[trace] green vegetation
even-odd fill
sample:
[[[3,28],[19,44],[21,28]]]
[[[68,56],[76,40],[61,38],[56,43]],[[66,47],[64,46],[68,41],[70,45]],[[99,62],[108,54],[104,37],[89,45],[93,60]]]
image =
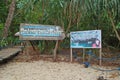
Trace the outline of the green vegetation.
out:
[[[98,29],[102,30],[102,42],[103,47],[107,47],[111,46],[112,47],[119,48],[120,46],[120,35],[119,37],[120,29],[119,31],[120,27],[120,0],[16,0],[15,7],[14,15],[13,16],[12,21],[8,30],[8,35],[6,39],[8,45],[14,43],[19,38],[15,37],[14,38],[14,34],[19,31],[20,23],[30,23],[35,24],[58,25],[62,27],[64,29],[65,33],[66,34],[67,34],[71,31],[91,30]],[[9,5],[15,0],[1,0],[0,5],[0,35],[2,35],[3,34],[6,20],[7,17],[9,12]],[[65,40],[61,42],[61,47],[69,47],[69,38],[65,38]],[[45,41],[41,42],[37,42],[40,44],[38,45],[41,49],[45,49],[43,47],[45,47],[46,43],[48,45],[52,43]],[[1,37],[1,44],[5,44],[4,43],[2,40],[3,36]],[[52,44],[53,47],[54,43],[54,42]],[[42,47],[41,47],[41,45],[44,46]]]

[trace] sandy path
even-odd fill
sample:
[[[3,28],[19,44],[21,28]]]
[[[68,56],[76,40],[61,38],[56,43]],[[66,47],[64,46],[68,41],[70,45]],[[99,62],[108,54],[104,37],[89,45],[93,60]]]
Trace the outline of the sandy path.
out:
[[[70,64],[72,63],[59,62],[61,63],[56,62],[40,61],[35,61],[33,62],[11,62],[7,64],[3,65],[0,66],[0,80],[97,80],[98,76],[102,73],[99,71],[97,71],[91,68],[84,68],[83,65],[82,65],[75,63]],[[114,78],[110,78],[109,80],[120,80],[120,77],[118,76]]]

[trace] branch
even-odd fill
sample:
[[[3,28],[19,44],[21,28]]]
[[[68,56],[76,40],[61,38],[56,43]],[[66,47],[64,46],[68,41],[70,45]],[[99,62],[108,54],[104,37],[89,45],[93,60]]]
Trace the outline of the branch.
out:
[[[114,21],[110,12],[108,10],[108,14],[112,25],[113,29],[114,30],[117,37],[120,42],[120,37],[116,29],[116,27],[114,23]]]
[[[65,33],[67,34],[71,26],[72,16],[72,9],[71,11],[72,7],[72,0],[71,1],[69,7],[69,21],[68,26]]]

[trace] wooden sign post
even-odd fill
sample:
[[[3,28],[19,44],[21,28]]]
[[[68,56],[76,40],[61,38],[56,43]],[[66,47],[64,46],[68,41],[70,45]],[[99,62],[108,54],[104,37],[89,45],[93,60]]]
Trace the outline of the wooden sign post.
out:
[[[70,48],[70,62],[74,61],[73,60],[73,57],[72,48]]]
[[[56,58],[56,54],[58,47],[58,40],[62,40],[66,37],[65,36],[63,29],[59,26],[51,25],[47,25],[33,24],[26,24],[22,23],[20,26],[19,39],[22,40],[28,40],[26,41],[33,40],[55,40],[56,42],[56,44],[53,52],[54,54],[53,53],[54,59],[53,57],[54,61]]]
[[[100,49],[99,53],[100,51],[99,55],[100,61],[99,62],[100,66],[102,62],[101,60],[102,60],[101,45],[102,41],[101,40],[101,30],[90,30],[86,31],[75,31],[70,33],[70,49],[71,47],[70,51],[71,53],[70,54],[71,58],[70,56],[71,60],[72,63],[72,54],[73,56],[72,52],[72,48],[82,48],[83,50],[83,63],[85,60],[85,49],[88,49],[86,48],[91,49],[89,48],[96,49]],[[87,61],[90,61],[91,54],[89,52],[88,56],[89,54],[89,60]]]
[[[102,49],[100,49],[99,52],[99,65],[102,66]]]
[[[83,62],[85,62],[85,49],[83,47]]]
[[[54,61],[56,61],[56,53],[58,48],[58,44],[59,42],[57,39],[55,47],[53,52],[54,52],[53,56],[54,54]]]

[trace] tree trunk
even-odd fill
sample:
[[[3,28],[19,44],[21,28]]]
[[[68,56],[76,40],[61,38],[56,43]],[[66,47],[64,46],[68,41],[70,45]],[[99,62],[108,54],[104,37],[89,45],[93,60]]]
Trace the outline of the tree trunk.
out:
[[[71,0],[69,6],[69,19],[68,17],[69,21],[68,19],[69,22],[67,28],[65,32],[66,35],[71,27],[72,17],[72,0]]]
[[[8,31],[12,21],[15,9],[15,2],[17,1],[13,0],[12,1],[9,8],[9,12],[5,23],[3,35],[3,38],[6,38],[8,35]]]
[[[108,13],[112,26],[117,38],[118,38],[119,42],[120,40],[120,36],[117,31],[116,27],[114,23],[114,21],[110,12],[108,10]]]

